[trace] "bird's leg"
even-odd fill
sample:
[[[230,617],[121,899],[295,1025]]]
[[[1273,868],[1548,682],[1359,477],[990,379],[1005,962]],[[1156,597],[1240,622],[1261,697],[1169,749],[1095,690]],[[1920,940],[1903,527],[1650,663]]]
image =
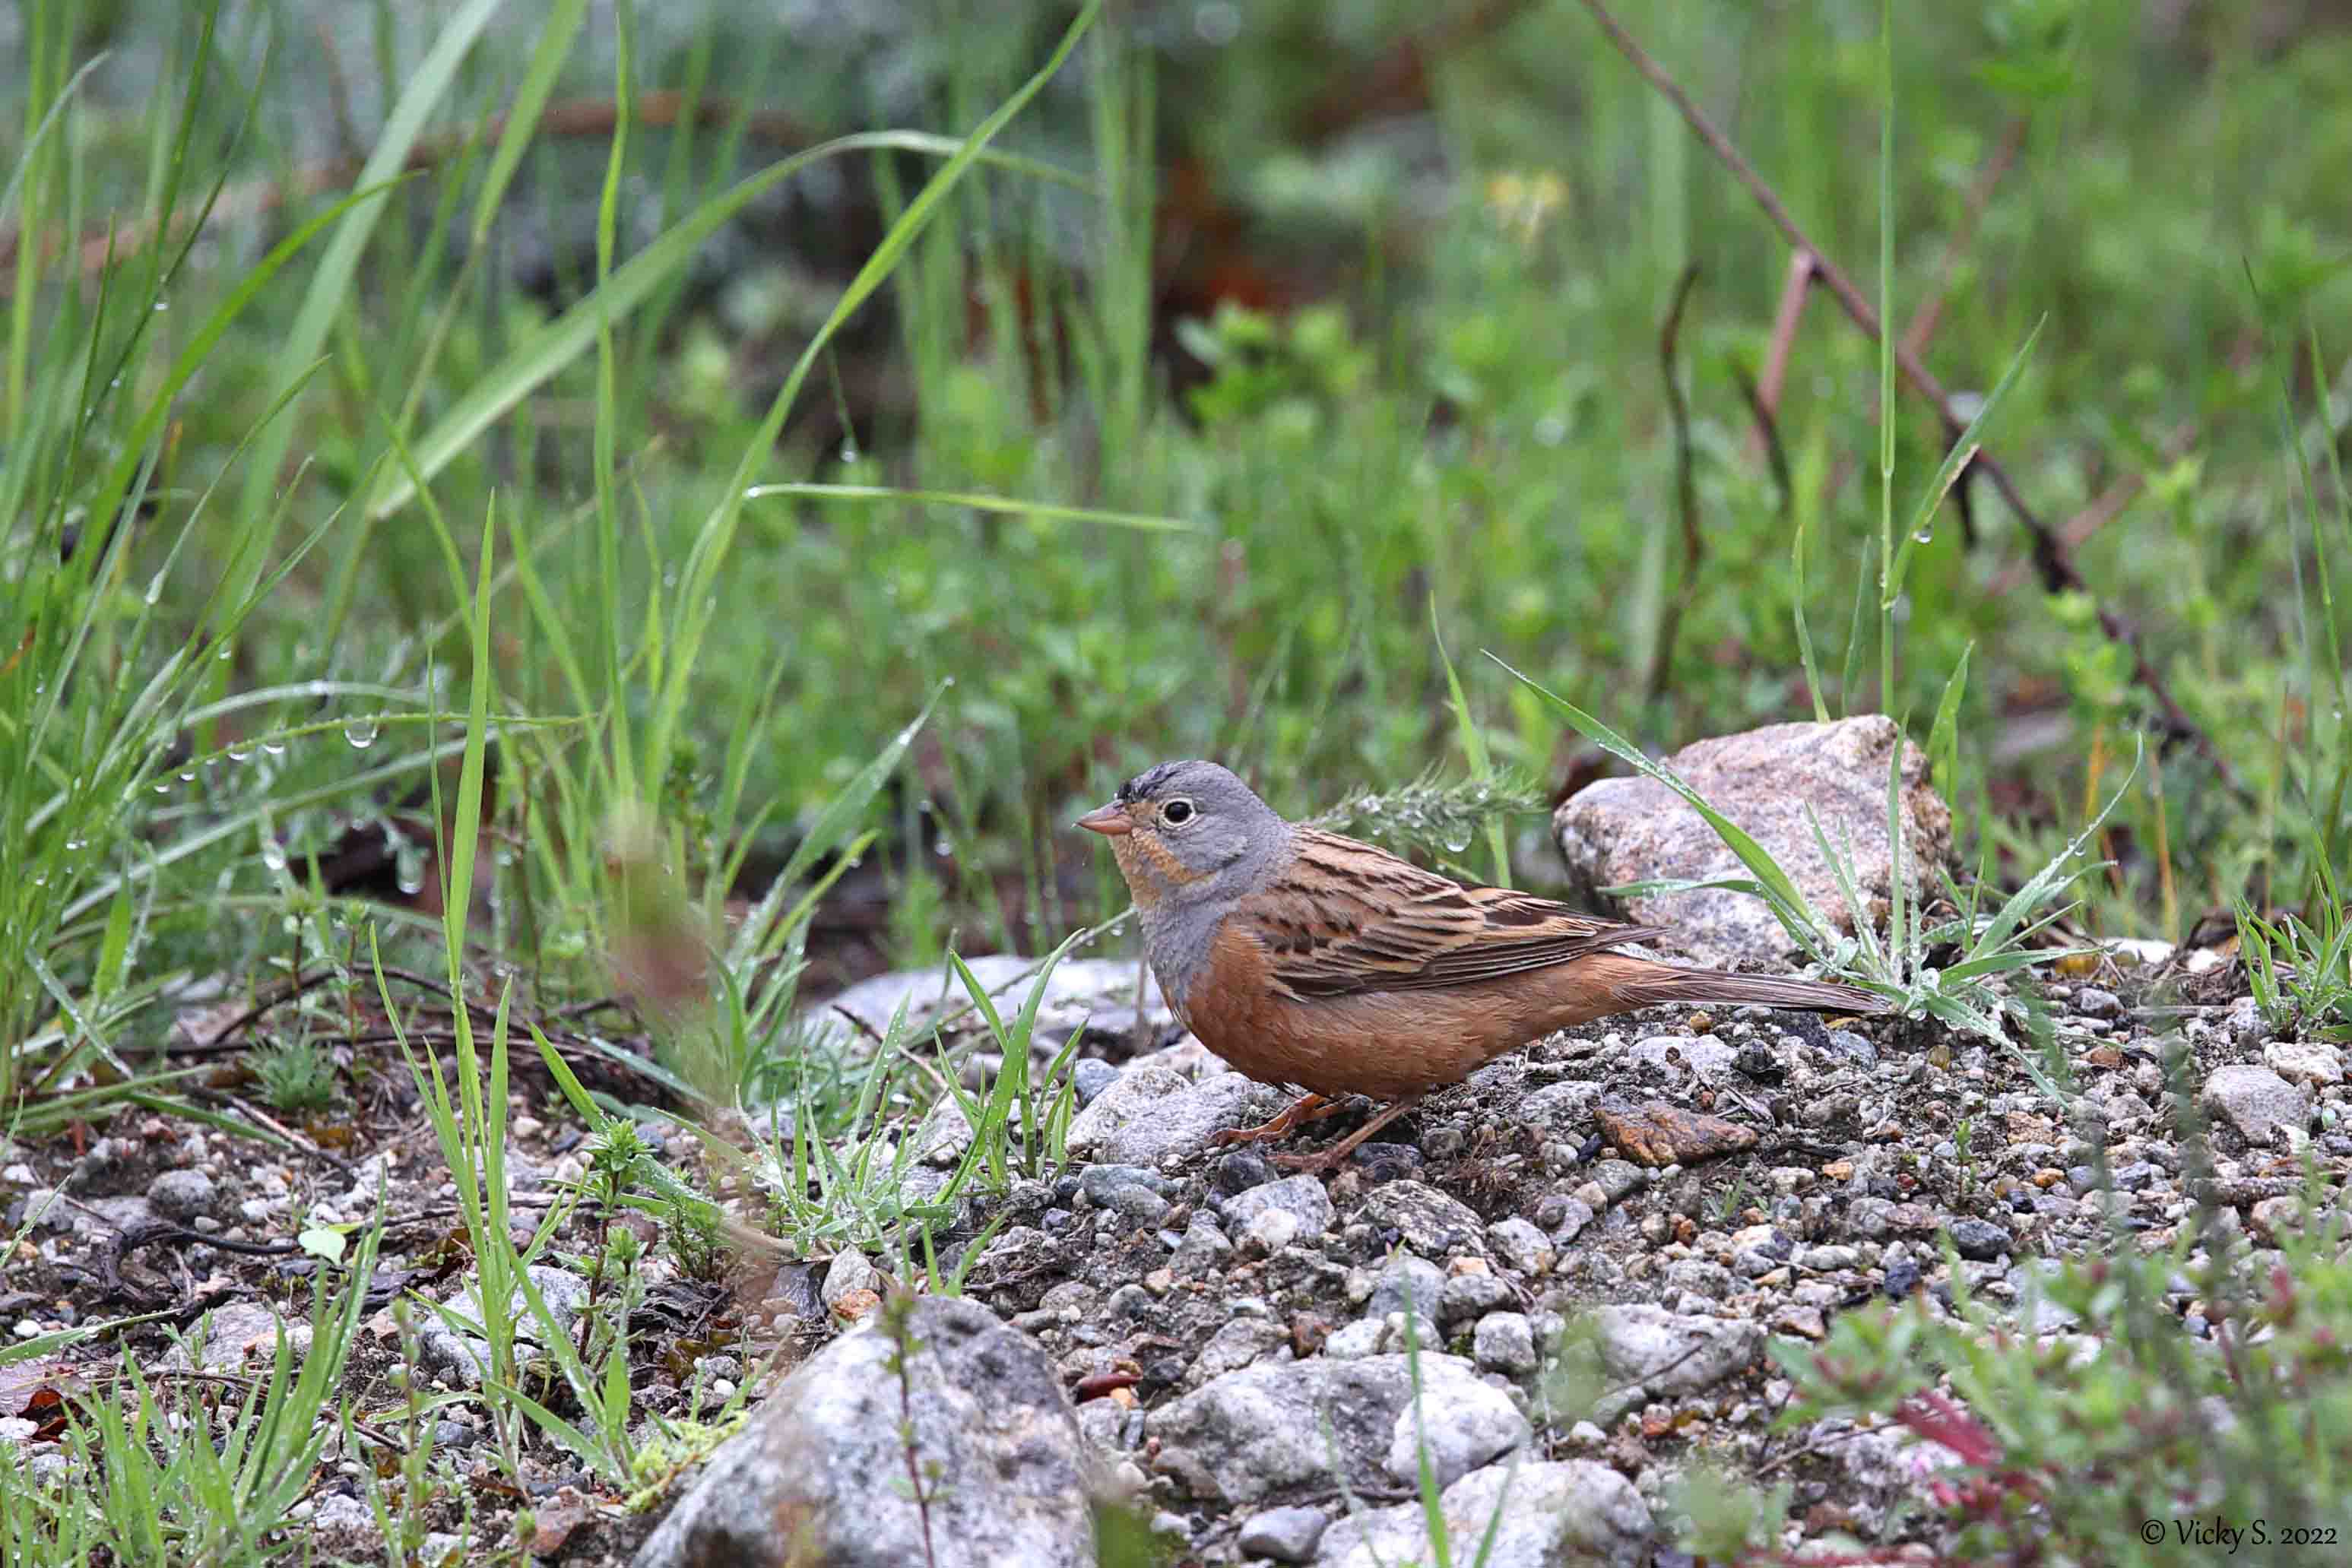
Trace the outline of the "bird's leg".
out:
[[[1399,1100],[1374,1116],[1360,1128],[1327,1151],[1313,1155],[1278,1155],[1272,1156],[1274,1164],[1318,1175],[1334,1168],[1374,1133],[1419,1104],[1426,1096],[1425,1092]]]
[[[1265,1124],[1253,1128],[1223,1130],[1213,1135],[1210,1141],[1213,1146],[1278,1138],[1306,1122],[1317,1121],[1336,1113],[1344,1107],[1338,1103],[1328,1102],[1319,1094],[1308,1092]]]

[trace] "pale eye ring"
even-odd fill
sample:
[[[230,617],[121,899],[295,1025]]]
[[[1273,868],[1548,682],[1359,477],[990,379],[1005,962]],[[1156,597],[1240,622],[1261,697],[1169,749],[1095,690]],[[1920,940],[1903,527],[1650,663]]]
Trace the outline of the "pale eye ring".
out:
[[[1163,822],[1172,828],[1181,828],[1197,817],[1197,809],[1189,799],[1177,798],[1163,803],[1160,815]]]

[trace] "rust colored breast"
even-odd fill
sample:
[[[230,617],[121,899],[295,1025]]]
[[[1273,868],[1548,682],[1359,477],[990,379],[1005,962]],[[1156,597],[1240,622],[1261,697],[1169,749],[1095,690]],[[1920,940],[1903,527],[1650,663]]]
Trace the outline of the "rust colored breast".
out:
[[[1339,998],[1295,998],[1275,982],[1266,953],[1255,936],[1230,921],[1213,942],[1207,967],[1193,986],[1188,1011],[1192,1028],[1205,1044],[1247,1075],[1265,1082],[1295,1083],[1329,1097],[1351,1092],[1394,1100],[1460,1081],[1483,1064],[1554,1028],[1541,988],[1503,982],[1403,992],[1368,992]]]

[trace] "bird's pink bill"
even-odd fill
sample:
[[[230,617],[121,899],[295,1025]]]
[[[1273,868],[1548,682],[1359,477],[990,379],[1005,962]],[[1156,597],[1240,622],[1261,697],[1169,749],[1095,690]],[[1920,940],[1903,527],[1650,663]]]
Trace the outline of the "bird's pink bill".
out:
[[[1102,806],[1078,819],[1074,825],[1107,836],[1119,836],[1130,833],[1134,831],[1133,820],[1124,806],[1115,802]]]

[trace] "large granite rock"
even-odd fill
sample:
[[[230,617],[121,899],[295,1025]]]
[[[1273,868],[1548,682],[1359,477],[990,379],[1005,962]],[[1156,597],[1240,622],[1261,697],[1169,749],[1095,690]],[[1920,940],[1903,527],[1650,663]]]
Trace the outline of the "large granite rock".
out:
[[[1425,1448],[1443,1486],[1525,1444],[1532,1429],[1507,1394],[1484,1381],[1465,1358],[1433,1353],[1419,1356],[1422,1385],[1417,1420],[1409,1356],[1393,1353],[1342,1361],[1318,1356],[1290,1364],[1264,1362],[1227,1373],[1148,1416],[1147,1431],[1160,1445],[1156,1463],[1196,1499],[1244,1506],[1336,1486],[1335,1464],[1356,1489],[1387,1488],[1418,1474],[1419,1455]]]
[[[1478,1562],[1486,1568],[1551,1568],[1557,1564],[1607,1564],[1628,1568],[1645,1561],[1652,1524],[1648,1510],[1632,1483],[1608,1467],[1588,1459],[1561,1462],[1498,1462],[1465,1476],[1444,1490],[1439,1505],[1451,1557],[1456,1563]],[[1427,1513],[1417,1500],[1368,1511],[1360,1518],[1342,1519],[1322,1533],[1318,1568],[1370,1568],[1437,1561]]]
[[[887,1030],[897,1009],[904,1003],[908,1028],[919,1036],[935,1019],[968,1008],[971,996],[951,970],[942,966],[876,976],[806,1009],[805,1019],[814,1032],[837,1045],[864,1050]],[[1136,1023],[1138,964],[1132,959],[1072,958],[1058,963],[1049,977],[1035,1025],[1037,1036],[1059,1043],[1082,1021],[1092,1019],[1091,1032],[1113,1029],[1127,1033]],[[1039,960],[1015,955],[993,955],[967,958],[967,965],[1008,1023],[1019,1011],[1035,980],[1026,977]],[[1141,1008],[1144,1024],[1161,1030],[1174,1020],[1153,978],[1145,972]],[[983,1027],[975,1012],[966,1016],[965,1026],[974,1030]]]
[[[1808,807],[1832,845],[1851,855],[1870,923],[1883,922],[1895,875],[1886,810],[1889,766],[1898,727],[1885,716],[1870,715],[1831,723],[1789,723],[1696,742],[1667,758],[1668,767],[1771,854],[1823,918],[1852,933],[1855,918],[1815,838]],[[1555,812],[1554,830],[1573,878],[1586,891],[1656,879],[1712,880],[1749,874],[1705,820],[1668,788],[1645,777],[1603,779],[1575,794]],[[1672,926],[1681,953],[1710,967],[1787,968],[1800,952],[1760,898],[1726,890],[1627,899],[1626,918]],[[1901,789],[1906,883],[1913,896],[1933,892],[1952,848],[1951,813],[1929,783],[1925,754],[1905,742]]]
[[[1015,1563],[1046,1568],[1091,1568],[1095,1561],[1090,1462],[1075,1415],[1045,1352],[974,1301],[928,1297],[916,1303],[909,1324],[916,1344],[906,1368],[911,1385],[905,1396],[928,1505],[921,1510],[908,1494],[900,1375],[890,1365],[897,1347],[878,1312],[796,1370],[764,1403],[752,1424],[715,1453],[696,1485],[639,1551],[635,1568],[888,1568],[931,1562],[940,1568],[981,1568]]]

